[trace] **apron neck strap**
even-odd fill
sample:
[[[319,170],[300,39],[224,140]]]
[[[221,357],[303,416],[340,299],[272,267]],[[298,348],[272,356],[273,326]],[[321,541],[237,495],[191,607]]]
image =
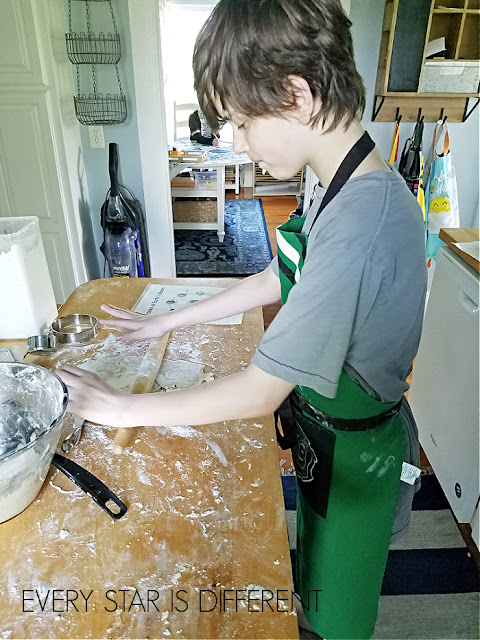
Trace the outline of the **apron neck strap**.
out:
[[[366,130],[361,138],[356,142],[347,154],[338,168],[332,180],[329,185],[313,222],[310,228],[310,232],[318,217],[323,210],[333,199],[338,193],[353,173],[374,148],[375,144]]]

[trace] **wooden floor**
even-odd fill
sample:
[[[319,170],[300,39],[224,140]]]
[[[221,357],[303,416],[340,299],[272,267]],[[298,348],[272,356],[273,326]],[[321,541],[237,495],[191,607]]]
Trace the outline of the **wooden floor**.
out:
[[[276,228],[288,219],[289,213],[296,209],[297,201],[295,196],[263,196],[261,199],[265,215],[265,219],[268,233],[273,255],[276,255]],[[480,568],[480,555],[476,546],[471,537],[471,528],[469,524],[459,524],[457,523],[460,531],[478,567]],[[280,308],[280,304],[264,306],[264,320],[265,328],[267,328]],[[227,191],[226,198],[253,198],[253,189],[241,189],[239,196]],[[290,452],[284,452],[279,449],[280,452],[279,457],[284,460],[284,466],[291,466],[291,461]],[[422,469],[430,469],[430,463],[421,448],[421,465]]]

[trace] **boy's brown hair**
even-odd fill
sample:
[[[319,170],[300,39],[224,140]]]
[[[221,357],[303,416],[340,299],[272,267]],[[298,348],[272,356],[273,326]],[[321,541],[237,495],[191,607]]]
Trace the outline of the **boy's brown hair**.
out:
[[[217,107],[217,100],[225,113],[232,109],[250,117],[265,115],[283,115],[295,106],[295,98],[287,76],[296,75],[306,79],[314,97],[319,99],[319,108],[310,123],[313,128],[321,119],[324,125],[327,118],[332,117],[331,130],[344,121],[347,127],[356,116],[361,117],[365,106],[365,91],[362,80],[355,67],[350,29],[351,23],[341,7],[340,0],[220,0],[197,37],[193,56],[194,84],[202,110],[211,126],[218,125],[223,118]]]

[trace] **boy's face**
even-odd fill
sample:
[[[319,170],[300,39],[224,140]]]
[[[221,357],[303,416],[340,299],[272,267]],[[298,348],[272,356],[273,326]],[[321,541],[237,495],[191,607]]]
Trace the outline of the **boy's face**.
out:
[[[233,111],[228,118],[232,125],[234,136],[233,148],[236,154],[247,153],[251,160],[259,164],[260,168],[264,169],[276,179],[288,179],[292,177],[308,163],[306,129],[293,115],[288,114],[284,117],[274,116],[265,116],[249,117]]]

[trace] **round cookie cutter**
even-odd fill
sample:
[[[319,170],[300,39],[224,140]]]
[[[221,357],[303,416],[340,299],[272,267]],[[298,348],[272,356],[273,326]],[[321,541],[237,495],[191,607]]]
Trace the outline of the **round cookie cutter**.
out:
[[[57,350],[59,344],[69,344],[74,346],[86,343],[95,338],[98,332],[98,318],[87,314],[69,314],[71,315],[61,316],[54,321],[48,331],[41,335],[27,337],[27,353],[44,352],[53,352]]]
[[[71,315],[62,316],[56,319],[51,326],[51,334],[55,339],[57,343],[64,344],[69,344],[73,345],[86,343],[95,338],[98,332],[98,318],[87,314],[69,314]]]
[[[51,352],[56,351],[57,347],[57,342],[55,337],[51,333],[47,333],[42,335],[31,336],[27,338],[27,353],[44,352]]]

